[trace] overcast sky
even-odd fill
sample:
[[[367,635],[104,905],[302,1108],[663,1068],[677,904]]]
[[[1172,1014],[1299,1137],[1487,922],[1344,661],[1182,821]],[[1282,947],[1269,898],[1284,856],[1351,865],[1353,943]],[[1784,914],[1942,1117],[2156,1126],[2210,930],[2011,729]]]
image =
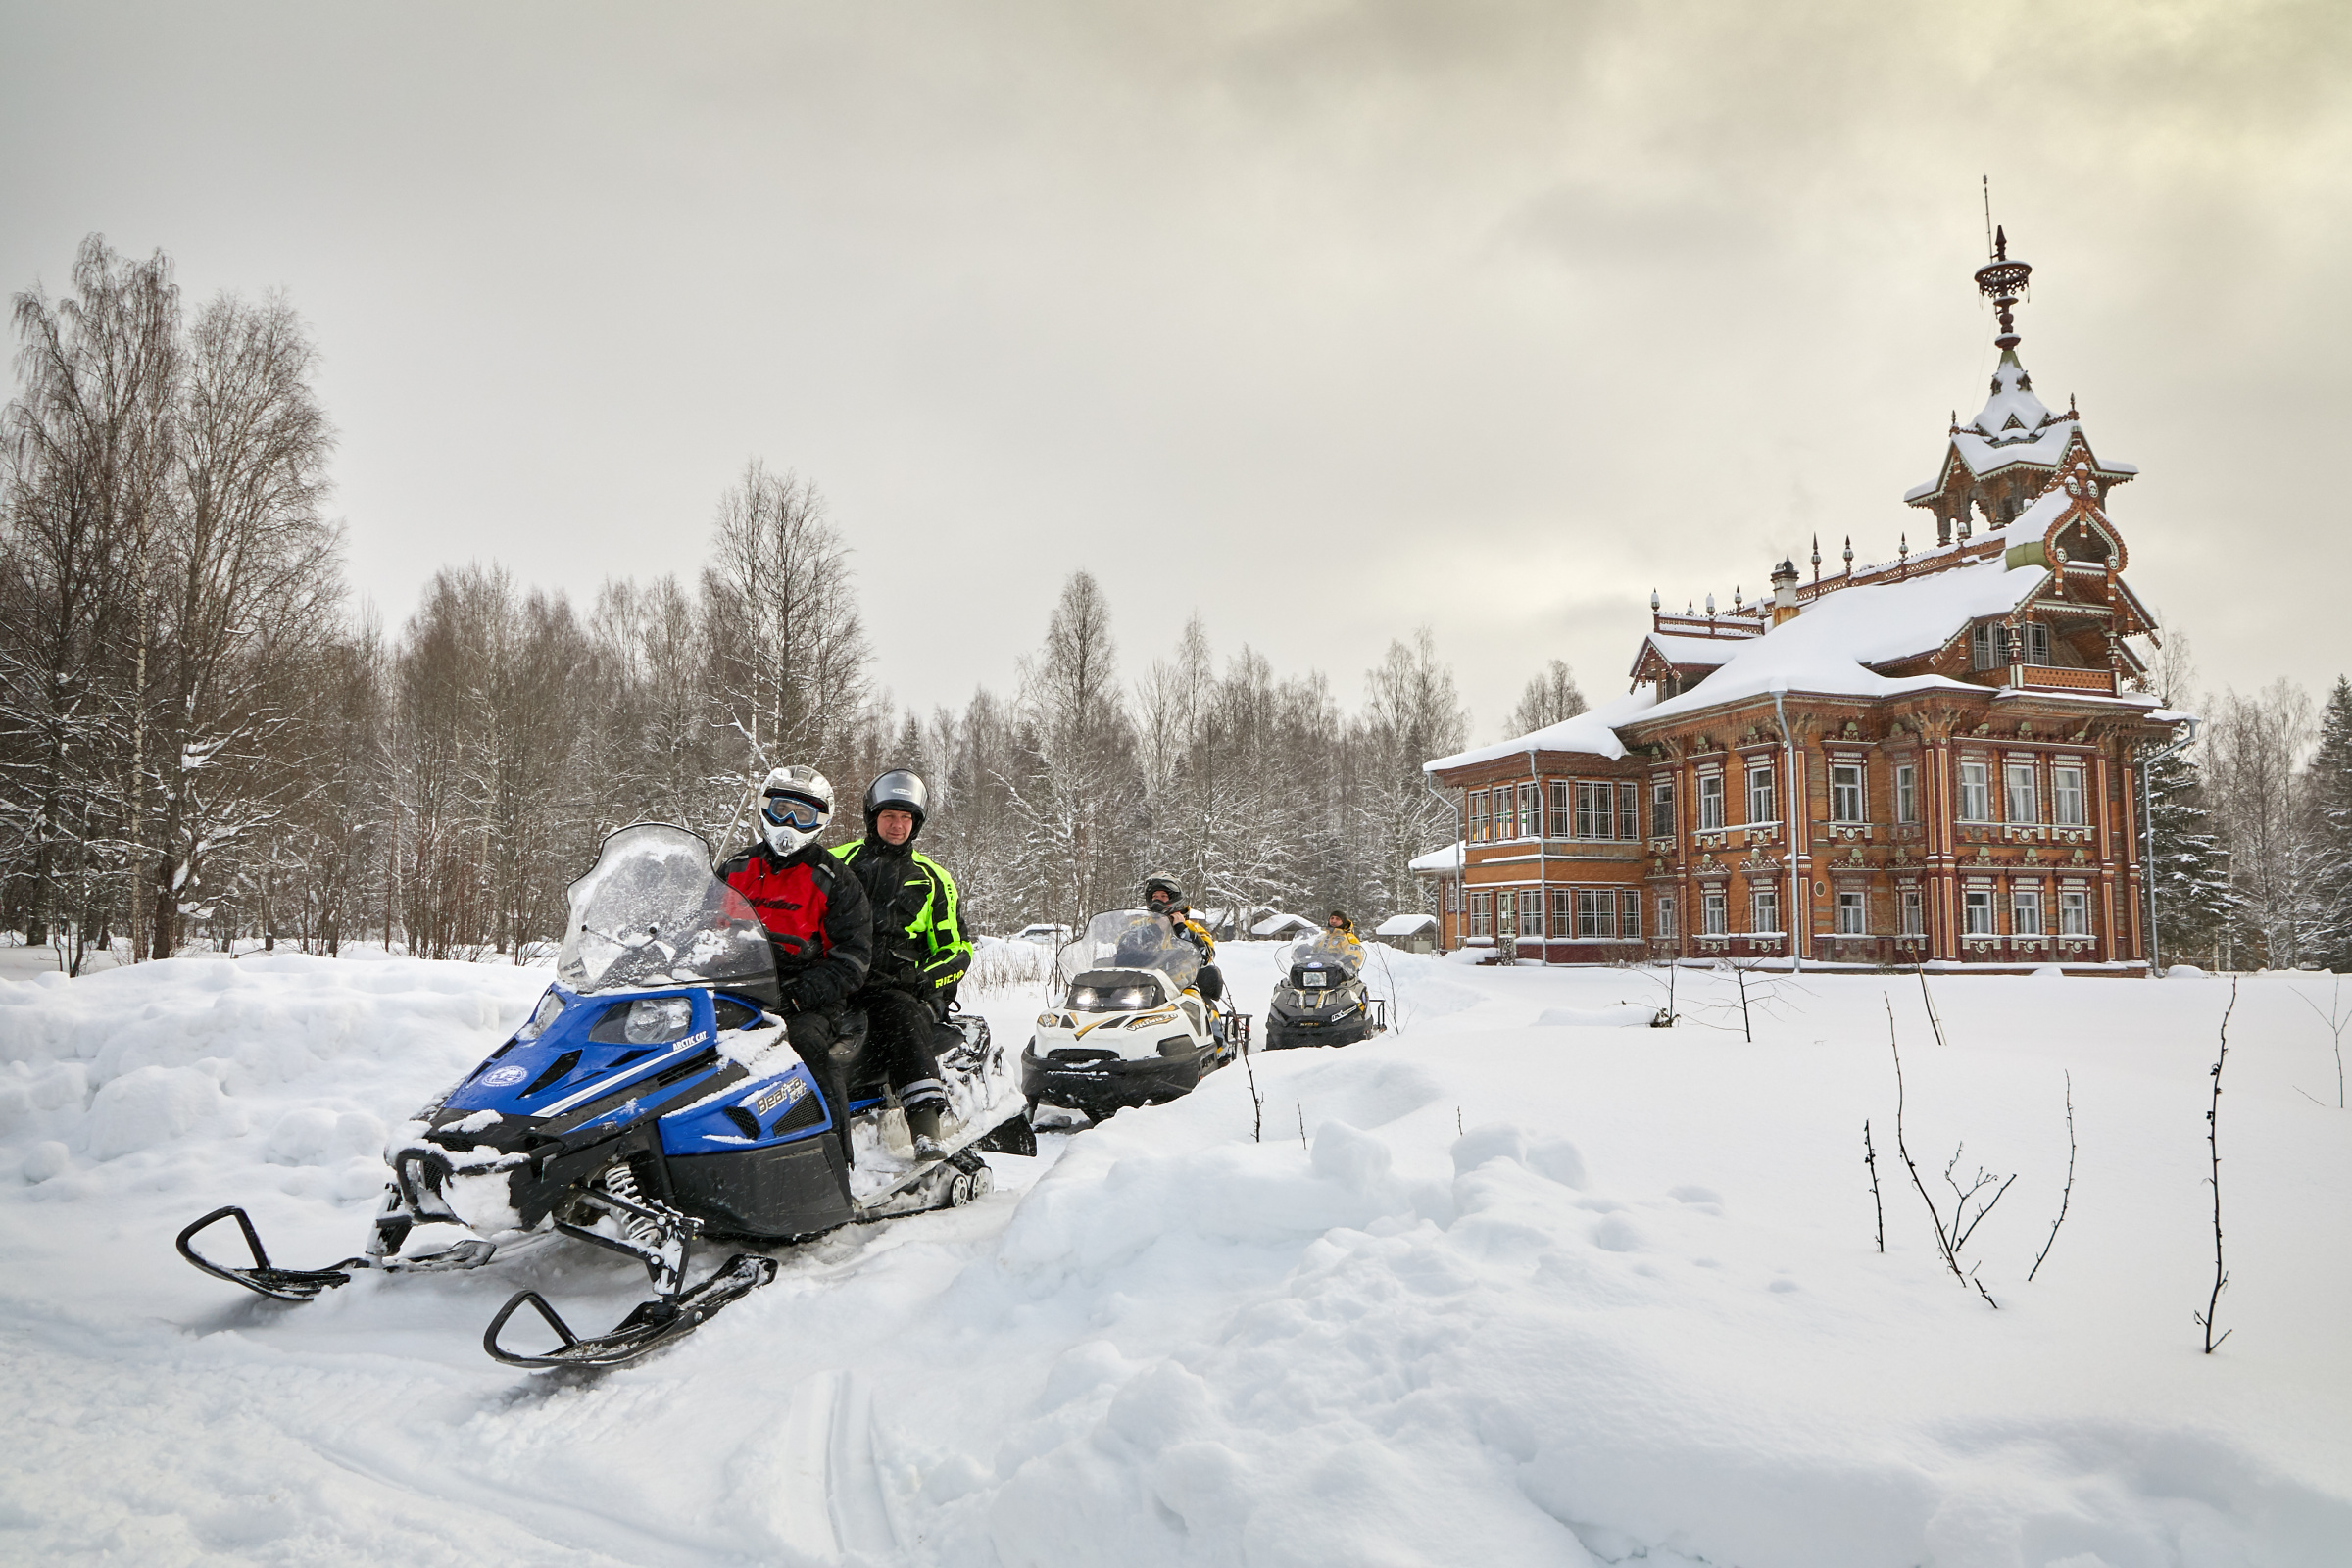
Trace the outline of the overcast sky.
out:
[[[1968,275],[1984,257],[1980,179],[2035,280],[2020,352],[2049,403],[2077,394],[2095,451],[2144,469],[2112,503],[2140,594],[2191,636],[2206,683],[2330,682],[2352,660],[2334,591],[2352,572],[2337,467],[2352,416],[2352,5],[2287,4],[1108,4],[6,6],[0,24],[0,287],[62,286],[81,236],[172,255],[190,294],[284,287],[321,344],[351,582],[397,628],[437,564],[488,558],[584,601],[605,576],[696,572],[718,493],[754,455],[815,480],[854,550],[881,683],[924,710],[1010,680],[1070,569],[1103,580],[1131,676],[1199,610],[1221,653],[1250,642],[1282,671],[1320,666],[1349,706],[1388,641],[1430,622],[1489,738],[1533,668],[1565,657],[1592,698],[1622,690],[1653,585],[1671,601],[1757,592],[1778,556],[1843,540],[1874,561],[1934,531],[1899,496],[1936,471],[1947,416],[1984,401],[1993,328]]]

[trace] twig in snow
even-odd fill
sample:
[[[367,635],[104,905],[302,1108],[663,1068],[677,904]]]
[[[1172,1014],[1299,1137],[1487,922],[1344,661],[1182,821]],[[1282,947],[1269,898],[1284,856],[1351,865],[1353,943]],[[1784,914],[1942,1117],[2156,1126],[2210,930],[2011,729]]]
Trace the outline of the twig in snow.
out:
[[[1977,1276],[1976,1271],[1972,1269],[1968,1276],[1968,1283],[1972,1285],[1985,1301],[1997,1311],[2000,1304],[1992,1298]]]
[[[1250,1053],[1245,1049],[1243,1058],[1253,1109],[1252,1143],[1262,1143],[1262,1100],[1254,1081],[1254,1073]]]
[[[1949,1046],[1940,1024],[1940,1020],[1928,986],[1923,961],[1914,965],[1919,978],[1926,1009],[1933,1032],[1939,1046]]]
[[[2220,1045],[2215,1065],[2211,1070],[2212,1094],[2207,1117],[2211,1167],[2210,1183],[2214,1192],[2213,1222],[2216,1246],[2216,1276],[2207,1310],[2192,1317],[2204,1330],[2204,1353],[2211,1354],[2233,1331],[2226,1331],[2217,1339],[2213,1332],[2219,1298],[2228,1282],[2223,1253],[2223,1236],[2219,1188],[2218,1110],[2222,1075],[2227,1054],[2227,1028],[2236,1001],[2237,983],[2233,978],[2230,999],[2220,1027]]]
[[[1905,1092],[1890,1000],[1886,1000],[1890,1038],[1890,1051],[1893,1054],[1898,1094],[1896,1126],[1898,1155],[1906,1166],[1916,1190],[1929,1211],[1940,1253],[1955,1277],[1965,1282],[1967,1277],[1958,1264],[1939,1211],[1925,1186],[1914,1161],[1908,1153],[1904,1128]]]
[[[2046,1256],[2067,1214],[2071,1200],[2071,1191],[2077,1156],[2077,1145],[2071,1100],[2071,1070],[2066,1073],[2066,1116],[2070,1141],[2069,1164],[2060,1211],[2040,1252],[2029,1272],[2029,1282],[2033,1281]]]
[[[1883,1254],[1885,1250],[1883,1203],[1871,1136],[1870,1123],[1866,1117],[1864,1128],[1865,1150],[1865,1162],[1870,1172],[1877,1227],[1876,1231],[1877,1250]]]
[[[1464,1136],[1463,1117],[1462,1108],[1457,1104],[1457,1136]]]
[[[2345,1078],[2342,1050],[2342,1035],[2352,1024],[2352,1010],[2344,1010],[2340,1004],[2340,976],[2331,991],[2330,1008],[2323,1015],[2313,1001],[2298,989],[2289,987],[2329,1028],[2332,1036],[2338,1082],[2338,1109],[2345,1108]]]
[[[1311,1152],[1303,1122],[1303,1116],[1302,1102],[1294,1102],[1298,1106],[1298,1128],[1302,1149]]]

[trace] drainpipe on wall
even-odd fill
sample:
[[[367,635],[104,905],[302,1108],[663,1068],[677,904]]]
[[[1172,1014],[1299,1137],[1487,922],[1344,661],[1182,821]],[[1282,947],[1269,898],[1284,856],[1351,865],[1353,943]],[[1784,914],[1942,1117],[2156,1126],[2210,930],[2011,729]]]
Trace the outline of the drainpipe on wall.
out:
[[[2152,790],[2149,777],[2152,766],[2185,748],[2194,741],[2200,721],[2194,717],[2186,717],[2184,734],[2169,745],[2141,760],[2143,850],[2143,877],[2146,887],[2148,952],[2151,977],[2161,977],[2158,926],[2157,884],[2153,840]]]
[[[1538,912],[1539,934],[1543,965],[1549,966],[1548,913],[1549,909],[1545,831],[1548,807],[1543,781],[1538,770],[1536,750],[1531,747],[1527,753],[1533,781],[1537,796],[1536,808],[1539,853]]]
[[[1801,954],[1796,920],[1801,913],[1809,928],[1809,906],[1804,901],[1804,889],[1797,859],[1796,836],[1801,805],[1793,737],[1787,720],[1784,704],[1785,688],[1774,690],[1776,718],[1784,738],[1787,779],[1786,808],[1787,848],[1791,880],[1792,904],[1785,919],[1788,935],[1793,972],[1801,972]]]
[[[1465,943],[1468,913],[1466,891],[1466,824],[1462,808],[1446,797],[1425,772],[1424,787],[1455,816],[1456,835],[1454,879],[1456,884],[1456,901],[1461,918],[1457,925],[1457,933]],[[1439,936],[1439,952],[1443,954],[1444,907],[1441,894]]]

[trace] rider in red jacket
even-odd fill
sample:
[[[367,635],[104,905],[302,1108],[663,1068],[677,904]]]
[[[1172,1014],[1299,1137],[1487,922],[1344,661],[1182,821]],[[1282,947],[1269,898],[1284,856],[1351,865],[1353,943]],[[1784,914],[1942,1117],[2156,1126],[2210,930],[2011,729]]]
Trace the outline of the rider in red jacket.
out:
[[[746,898],[765,928],[775,954],[783,1010],[793,1046],[824,1078],[827,1049],[840,1032],[846,999],[863,983],[872,956],[871,910],[861,883],[816,842],[833,810],[831,784],[813,768],[798,765],[772,770],[763,786],[760,811],[760,840],[735,853],[716,869],[719,877]]]

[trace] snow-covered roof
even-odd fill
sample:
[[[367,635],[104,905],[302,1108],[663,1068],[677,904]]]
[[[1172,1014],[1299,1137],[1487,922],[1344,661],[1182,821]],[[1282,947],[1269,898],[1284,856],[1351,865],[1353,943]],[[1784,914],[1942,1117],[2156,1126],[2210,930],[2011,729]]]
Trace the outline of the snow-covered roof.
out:
[[[1256,922],[1251,928],[1252,935],[1263,938],[1280,936],[1298,932],[1310,932],[1320,928],[1317,923],[1298,915],[1275,912]]]
[[[1415,872],[1439,872],[1455,871],[1462,867],[1466,844],[1457,840],[1453,845],[1416,857],[1408,862],[1409,869]]]
[[[1424,912],[1394,915],[1377,925],[1374,935],[1384,937],[1396,937],[1408,936],[1436,928],[1438,921],[1436,915]]]
[[[1644,639],[1644,649],[1654,647],[1667,662],[1680,666],[1699,665],[1714,666],[1727,662],[1738,649],[1752,639],[1736,637],[1716,638],[1653,632]],[[1635,662],[1641,662],[1639,652]]]
[[[1434,772],[1537,751],[1588,754],[1612,759],[1624,757],[1626,749],[1613,727],[1639,717],[1654,701],[1654,689],[1648,687],[1603,704],[1574,717],[1519,737],[1424,762],[1424,772]],[[1735,649],[1752,648],[1765,639],[1751,639],[1728,644]]]
[[[1818,597],[1802,613],[1761,638],[1735,645],[1735,656],[1715,672],[1678,696],[1656,705],[1642,717],[1660,717],[1699,710],[1730,701],[1776,691],[1875,696],[1962,684],[1940,676],[1886,677],[1868,667],[1935,652],[1975,619],[2008,613],[2048,579],[2047,568],[2028,565],[2011,571],[1999,557],[1896,582],[1857,585]]]
[[[2052,468],[2061,460],[2070,436],[2082,427],[2072,411],[2066,416],[2053,415],[2031,388],[2031,379],[2012,350],[2005,350],[1993,377],[1990,397],[1973,420],[1952,433],[1950,447],[1974,476],[1981,477],[2019,464]],[[2111,478],[2137,474],[2137,466],[2128,463],[2100,461],[2098,470]],[[1903,495],[1906,502],[1923,500],[1940,490],[1940,478],[1914,486]]]

